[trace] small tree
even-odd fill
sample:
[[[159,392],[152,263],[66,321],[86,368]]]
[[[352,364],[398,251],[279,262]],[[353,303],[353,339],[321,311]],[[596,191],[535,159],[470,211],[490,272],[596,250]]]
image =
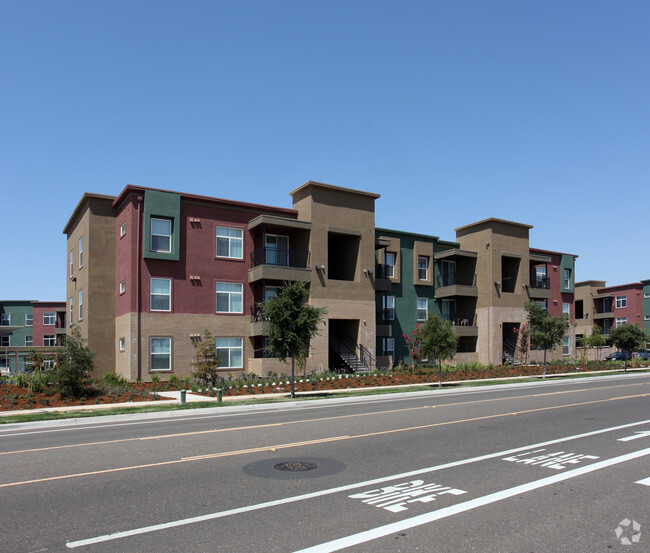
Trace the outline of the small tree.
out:
[[[423,358],[421,350],[421,343],[423,330],[423,325],[416,323],[415,327],[410,336],[403,334],[403,338],[405,339],[406,345],[408,347],[411,359],[411,368],[412,374],[415,370],[415,364],[420,364]]]
[[[527,358],[530,347],[530,336],[531,332],[529,324],[525,323],[518,327],[514,327],[513,330],[517,335],[517,339],[516,348],[519,353],[520,357],[520,364],[523,365],[527,364]]]
[[[610,340],[616,347],[631,357],[634,351],[642,347],[649,338],[645,331],[639,326],[635,324],[622,324],[624,325],[618,326],[610,331]],[[628,361],[626,355],[625,360],[624,370],[626,373]]]
[[[196,357],[194,363],[195,369],[193,376],[197,381],[205,383],[206,386],[214,387],[218,385],[219,381],[219,375],[218,370],[221,360],[216,351],[216,338],[206,329],[201,340],[193,341],[192,343],[196,352]]]
[[[550,316],[537,302],[531,301],[525,302],[525,308],[528,312],[529,325],[531,333],[531,342],[544,350],[543,373],[544,379],[546,375],[547,350],[551,350],[560,344],[569,327],[569,321],[563,316]]]
[[[78,325],[71,325],[70,330],[70,334],[67,335],[63,349],[59,357],[59,374],[57,387],[62,396],[75,398],[82,396],[89,383],[90,374],[94,367],[93,360],[95,353],[90,350],[87,344],[87,340],[82,337]]]
[[[421,345],[420,349],[422,357],[437,360],[439,369],[439,384],[442,385],[442,360],[452,360],[456,353],[458,341],[458,336],[454,331],[450,321],[442,321],[438,315],[430,315],[428,319],[422,324]]]
[[[592,329],[592,332],[588,339],[586,338],[588,346],[596,348],[597,352],[597,359],[600,359],[600,354],[601,350],[606,344],[606,339],[602,333],[602,329],[599,325],[595,324]]]
[[[318,326],[326,312],[326,308],[317,308],[307,304],[309,290],[306,282],[298,281],[284,284],[277,295],[260,304],[264,318],[269,319],[268,335],[269,339],[268,352],[285,363],[287,356],[291,357],[291,397],[295,397],[295,362],[305,372],[311,339],[318,333]]]

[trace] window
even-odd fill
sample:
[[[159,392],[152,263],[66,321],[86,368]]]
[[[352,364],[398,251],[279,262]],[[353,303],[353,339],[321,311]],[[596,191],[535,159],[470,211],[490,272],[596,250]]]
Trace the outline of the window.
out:
[[[74,272],[74,251],[72,248],[70,251],[70,276],[72,279]]]
[[[650,315],[644,315],[644,320],[646,321],[650,321]]]
[[[627,324],[627,317],[617,317],[616,320],[616,327],[623,326],[621,325]]]
[[[157,278],[151,278],[150,307],[151,311],[171,311],[171,279]]]
[[[10,345],[10,336],[8,335],[3,335],[5,336],[0,336],[0,346],[5,347],[11,346]]]
[[[25,336],[25,346],[33,346],[33,337],[32,335],[29,335]]]
[[[124,337],[120,337],[119,340],[119,350],[120,352],[124,352],[125,350],[125,339]]]
[[[564,269],[564,274],[563,285],[564,289],[570,289],[571,287],[571,270],[569,269]]]
[[[11,314],[9,313],[4,313],[0,314],[0,325],[3,326],[10,326],[11,322]]]
[[[394,362],[395,346],[395,339],[393,338],[385,338],[384,353],[387,356]]]
[[[79,289],[78,306],[78,319],[81,320],[83,319],[83,290]]]
[[[570,337],[568,336],[564,336],[563,339],[563,355],[568,357],[571,353],[571,348]]]
[[[25,316],[25,326],[33,326],[33,314],[31,313],[26,313]]]
[[[83,266],[83,237],[80,237],[79,242],[79,268],[82,268]]]
[[[571,318],[570,317],[570,303],[563,303],[563,316],[567,319]]]
[[[74,314],[73,303],[73,297],[70,297],[69,304],[69,320],[72,325],[72,323]]]
[[[385,256],[386,274],[386,278],[394,278],[395,274],[394,270],[395,264],[395,253],[390,252],[386,252]]]
[[[120,237],[122,237],[126,235],[126,222],[123,222],[120,226]]]
[[[289,236],[273,235],[267,234],[265,240],[265,261],[267,265],[285,266],[289,266]]]
[[[243,285],[240,283],[216,283],[216,313],[243,313]]]
[[[417,298],[417,321],[425,321],[428,317],[428,302],[427,298]]]
[[[55,312],[44,312],[43,315],[43,325],[55,325],[56,321],[56,316]]]
[[[151,219],[151,232],[150,251],[154,252],[171,253],[171,244],[172,224],[171,220],[152,218]]]
[[[272,298],[278,295],[279,291],[280,291],[280,287],[276,286],[265,286],[265,292],[264,301],[267,301]]]
[[[150,371],[160,371],[171,370],[171,337],[150,337]]]
[[[390,320],[394,320],[395,300],[395,296],[384,296],[382,301],[383,307],[383,320],[386,321]]]
[[[622,295],[620,296],[616,296],[616,307],[617,309],[626,308],[627,306],[627,297],[626,295]]]
[[[223,227],[216,227],[217,249],[216,256],[221,257],[243,259],[243,233],[242,229]]]
[[[535,282],[536,288],[540,289],[545,287],[547,280],[547,266],[535,266]]]
[[[126,285],[125,280],[122,280],[119,285],[119,291],[120,295],[125,293],[126,291]]]
[[[428,280],[429,258],[424,256],[418,256],[418,280]]]
[[[648,298],[650,298],[650,292],[644,292],[643,297],[647,299]]]
[[[216,351],[221,360],[220,367],[223,368],[243,368],[243,338],[216,338]]]
[[[56,346],[56,336],[54,335],[44,335],[43,338],[43,346],[49,347]]]

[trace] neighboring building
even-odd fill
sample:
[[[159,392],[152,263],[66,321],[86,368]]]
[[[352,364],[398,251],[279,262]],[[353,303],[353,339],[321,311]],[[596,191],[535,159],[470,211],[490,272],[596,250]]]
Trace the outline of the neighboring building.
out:
[[[605,281],[590,280],[576,283],[575,313],[577,337],[590,336],[594,325],[598,325],[606,338],[612,329],[627,323],[636,324],[646,329],[650,328],[650,280],[642,281],[634,283],[607,287]]]
[[[375,363],[374,262],[374,201],[380,196],[310,181],[292,192],[293,210],[128,185],[118,197],[85,194],[64,229],[68,239],[69,273],[67,291],[69,310],[95,356],[96,375],[114,371],[130,380],[149,380],[154,373],[188,375],[192,372],[193,342],[200,339],[206,329],[216,336],[223,372],[286,372],[288,366],[265,356],[265,321],[261,320],[258,304],[275,294],[284,281],[304,280],[311,283],[310,304],[328,308],[321,332],[313,341],[306,370],[316,371],[340,364],[371,369]]]
[[[24,370],[33,351],[54,355],[63,344],[66,329],[66,308],[63,302],[15,301],[0,301],[0,367],[11,372]]]

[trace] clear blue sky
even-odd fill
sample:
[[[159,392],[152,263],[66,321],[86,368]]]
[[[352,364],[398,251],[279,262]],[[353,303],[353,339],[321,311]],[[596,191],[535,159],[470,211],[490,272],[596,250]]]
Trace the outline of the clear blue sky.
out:
[[[382,194],[376,205],[376,225],[455,240],[454,228],[491,216],[531,224],[531,246],[578,254],[576,280],[605,279],[611,286],[650,278],[647,229],[650,159],[650,1],[571,0],[283,1],[6,0],[0,4],[0,104],[0,171],[3,242],[0,299],[65,300],[66,246],[62,230],[83,192],[117,195],[127,183],[290,208],[289,192],[309,179]]]

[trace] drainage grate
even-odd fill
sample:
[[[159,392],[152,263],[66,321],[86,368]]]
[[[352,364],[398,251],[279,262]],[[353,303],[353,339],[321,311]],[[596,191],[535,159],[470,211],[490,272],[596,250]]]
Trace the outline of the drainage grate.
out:
[[[300,461],[298,462],[284,462],[276,464],[273,468],[277,470],[284,471],[299,472],[312,470],[317,468],[317,465],[313,463]]]

